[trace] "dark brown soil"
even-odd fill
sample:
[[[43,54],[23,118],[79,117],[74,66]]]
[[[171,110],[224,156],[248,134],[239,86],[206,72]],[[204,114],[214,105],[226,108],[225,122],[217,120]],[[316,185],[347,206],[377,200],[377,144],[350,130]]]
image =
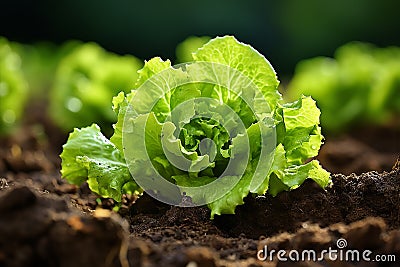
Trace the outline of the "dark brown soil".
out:
[[[79,188],[68,184],[60,177],[58,151],[46,142],[42,130],[34,127],[29,127],[10,138],[0,140],[0,266],[140,266],[144,267],[244,266],[400,266],[400,163],[391,169],[397,156],[398,134],[392,141],[393,145],[379,151],[379,145],[371,146],[355,134],[327,142],[320,157],[323,165],[335,173],[362,172],[366,170],[387,170],[380,173],[372,171],[357,175],[333,174],[333,187],[323,190],[311,181],[307,181],[303,186],[289,193],[285,192],[274,198],[270,196],[246,198],[245,204],[237,208],[236,215],[217,216],[213,221],[209,219],[209,210],[203,207],[191,208],[171,207],[156,201],[146,195],[138,199],[124,198],[124,204],[118,213],[111,211],[114,204],[111,200],[98,198],[84,185]],[[371,250],[370,258],[381,255],[396,257],[397,262],[333,261],[326,257],[321,261],[280,262],[276,256],[263,261],[256,257],[260,250],[267,248],[271,250],[300,251],[313,249],[318,253],[328,248],[337,249],[337,241],[342,237],[348,242],[344,249]],[[353,154],[338,149],[350,149],[361,151]],[[367,149],[372,154],[360,159]],[[363,149],[356,147],[354,143],[360,143]],[[367,159],[380,165],[371,165]]]
[[[373,170],[380,172],[390,170],[400,155],[400,122],[394,122],[391,126],[373,127],[365,127],[354,130],[350,133],[339,136],[327,138],[326,142],[322,147],[318,158],[326,169],[334,173],[339,173],[347,175],[354,173],[359,174]]]

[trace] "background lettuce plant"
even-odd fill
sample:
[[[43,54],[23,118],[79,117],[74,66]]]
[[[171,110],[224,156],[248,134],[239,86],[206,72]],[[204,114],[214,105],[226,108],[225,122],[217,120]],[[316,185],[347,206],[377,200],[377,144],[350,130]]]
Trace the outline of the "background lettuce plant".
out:
[[[281,96],[277,89],[279,82],[271,65],[265,58],[251,47],[239,42],[232,36],[214,38],[193,54],[193,64],[171,67],[170,61],[154,58],[147,62],[139,72],[136,88],[127,94],[121,92],[113,99],[113,106],[118,118],[110,141],[103,135],[97,125],[75,130],[70,136],[61,155],[62,163],[62,176],[72,183],[79,184],[87,181],[91,190],[105,197],[111,197],[120,202],[123,193],[141,194],[143,190],[152,191],[155,195],[164,193],[163,181],[176,185],[170,191],[177,191],[183,200],[185,196],[190,197],[193,205],[206,202],[211,210],[211,216],[234,213],[236,206],[242,204],[245,197],[250,194],[261,195],[267,192],[274,195],[282,191],[297,188],[308,178],[314,179],[322,188],[330,184],[330,174],[322,168],[316,160],[308,160],[318,154],[323,138],[319,124],[320,112],[312,98],[302,96],[293,103],[281,104]],[[219,84],[201,82],[195,83],[179,83],[188,77],[212,77],[217,80],[226,81]],[[216,185],[202,194],[193,194],[195,189],[210,184]],[[173,162],[175,157],[188,162],[187,168],[181,168]],[[236,162],[227,176],[222,175],[231,161]],[[249,80],[256,90],[248,90],[243,84]],[[270,148],[267,157],[262,156],[265,145]],[[274,138],[264,139],[264,132],[271,133]],[[231,76],[235,72],[239,73],[242,80]],[[206,97],[209,102],[201,102]],[[225,113],[224,108],[232,113]]]
[[[32,44],[28,44],[15,42],[12,42],[11,47],[20,55],[21,61],[21,68],[25,78],[29,86],[29,97],[32,99],[42,99],[46,97],[52,85],[57,67],[61,59],[70,53],[74,49],[83,44],[79,41],[71,41],[66,42],[61,45],[56,45],[49,42],[40,42]]]
[[[400,47],[378,48],[370,44],[355,42],[339,47],[335,54],[335,58],[319,57],[302,61],[297,65],[295,74],[288,87],[287,99],[295,99],[302,94],[311,96],[318,101],[319,107],[324,111],[321,117],[321,123],[325,131],[332,133],[337,133],[353,126],[363,124],[381,124],[389,121],[400,114]]]
[[[12,49],[11,43],[6,39],[0,37],[0,135],[9,133],[20,119],[24,111],[26,100],[27,102],[28,85],[21,69],[21,59],[18,53]]]
[[[176,62],[179,63],[183,63],[193,61],[192,54],[194,52],[208,42],[211,38],[207,36],[190,36],[176,46]]]
[[[116,118],[109,104],[114,96],[121,91],[129,92],[133,87],[135,82],[137,70],[141,68],[142,64],[140,60],[131,55],[120,56],[106,51],[95,43],[87,43],[78,45],[59,62],[51,91],[51,97],[49,113],[53,120],[65,131],[70,131],[75,127],[81,127],[96,122],[101,123],[105,132],[110,133],[111,130],[109,126]]]

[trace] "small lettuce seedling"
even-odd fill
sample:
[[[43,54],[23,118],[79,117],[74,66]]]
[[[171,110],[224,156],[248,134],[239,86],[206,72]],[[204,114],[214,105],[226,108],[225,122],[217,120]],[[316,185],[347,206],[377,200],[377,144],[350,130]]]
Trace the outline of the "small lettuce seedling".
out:
[[[51,92],[51,98],[49,112],[54,121],[65,131],[70,131],[75,127],[81,127],[96,122],[101,124],[106,132],[110,132],[111,130],[108,125],[115,121],[116,117],[111,108],[110,103],[114,95],[121,91],[128,92],[134,87],[134,82],[137,77],[137,70],[142,67],[142,62],[136,58],[130,55],[120,56],[106,51],[95,43],[87,43],[78,46],[60,61],[56,73]]]
[[[15,126],[22,116],[27,98],[28,86],[21,70],[21,58],[12,48],[12,46],[8,40],[0,37],[0,135],[9,133]]]
[[[248,195],[276,194],[297,188],[309,177],[324,188],[331,183],[329,173],[322,168],[317,160],[309,160],[318,154],[323,138],[319,124],[320,112],[312,98],[302,96],[293,103],[281,104],[281,96],[277,89],[279,82],[271,65],[262,55],[248,45],[239,42],[232,36],[214,38],[192,54],[193,62],[172,68],[170,61],[154,58],[147,62],[139,72],[136,89],[127,94],[122,92],[113,99],[113,106],[118,118],[113,135],[110,140],[103,135],[97,125],[75,130],[63,147],[61,174],[71,183],[80,184],[86,181],[91,190],[102,196],[121,201],[122,194],[127,192],[140,195],[144,190],[156,198],[163,194],[171,196],[177,193],[180,198],[173,202],[166,198],[161,199],[172,204],[183,205],[184,200],[190,199],[193,205],[207,204],[211,211],[211,216],[223,214],[233,214],[237,205],[243,204],[243,199]]]
[[[321,124],[328,133],[336,133],[360,124],[381,124],[389,121],[400,114],[400,47],[377,48],[369,44],[353,42],[338,48],[335,54],[335,58],[319,57],[302,61],[297,65],[294,76],[288,87],[287,96],[289,100],[295,99],[302,94],[311,96],[317,100],[320,108],[324,111],[321,117]]]

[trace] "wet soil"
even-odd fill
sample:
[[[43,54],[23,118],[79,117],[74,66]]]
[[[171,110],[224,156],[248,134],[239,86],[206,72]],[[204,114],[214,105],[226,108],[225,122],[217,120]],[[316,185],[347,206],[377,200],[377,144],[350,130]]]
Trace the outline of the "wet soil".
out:
[[[44,137],[47,130],[33,125],[9,138],[0,140],[0,266],[123,266],[164,267],[231,266],[400,266],[400,163],[395,164],[398,156],[398,135],[394,134],[392,141],[388,136],[383,140],[391,145],[368,144],[368,138],[356,133],[327,141],[319,157],[323,165],[332,172],[333,187],[323,190],[310,180],[291,193],[284,192],[275,197],[268,196],[245,199],[245,204],[237,208],[235,215],[218,216],[213,220],[209,219],[209,210],[203,207],[189,208],[172,207],[158,202],[146,195],[136,200],[126,196],[119,212],[112,211],[114,204],[111,199],[102,199],[90,192],[86,184],[79,187],[67,184],[59,175],[59,146],[48,143]],[[282,250],[287,252],[315,250],[317,254],[330,249],[340,250],[344,253],[349,250],[371,251],[369,258],[375,260],[377,256],[384,256],[393,261],[335,260],[326,255],[319,261],[279,261],[277,255],[269,252],[263,261],[266,252]]]

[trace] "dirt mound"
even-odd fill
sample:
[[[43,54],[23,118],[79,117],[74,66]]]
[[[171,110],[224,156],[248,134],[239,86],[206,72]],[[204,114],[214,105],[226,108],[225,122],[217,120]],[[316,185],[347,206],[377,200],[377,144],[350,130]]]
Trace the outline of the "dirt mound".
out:
[[[39,194],[26,187],[17,187],[0,195],[0,266],[117,266],[120,262],[120,254],[124,255],[123,248],[127,249],[125,226],[117,215],[113,215],[107,210],[98,211],[92,216],[83,214],[69,207],[64,199],[44,192]]]

